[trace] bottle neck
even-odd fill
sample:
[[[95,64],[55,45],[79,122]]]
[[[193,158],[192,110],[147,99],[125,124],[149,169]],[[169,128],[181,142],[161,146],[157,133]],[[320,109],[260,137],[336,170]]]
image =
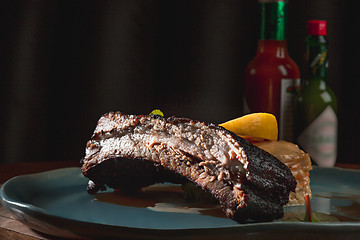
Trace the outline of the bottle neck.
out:
[[[288,56],[287,45],[287,41],[285,40],[258,40],[258,44],[257,53],[259,55],[269,55],[274,56],[277,58],[284,58]]]
[[[320,79],[325,81],[327,80],[328,66],[328,49],[326,37],[321,35],[317,36],[309,35],[306,39],[305,65],[305,79],[311,80],[312,79]]]
[[[273,2],[269,1],[265,1],[260,3],[260,12],[261,20],[260,31],[260,35],[259,40],[286,40],[287,15],[287,1],[277,1]]]

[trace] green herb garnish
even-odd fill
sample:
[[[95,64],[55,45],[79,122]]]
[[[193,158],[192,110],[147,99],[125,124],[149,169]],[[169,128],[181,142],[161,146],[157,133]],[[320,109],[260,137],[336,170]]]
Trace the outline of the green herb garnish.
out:
[[[150,114],[151,115],[159,115],[164,117],[164,115],[162,111],[158,109],[153,110]]]
[[[309,194],[305,194],[304,199],[305,197],[305,202],[306,208],[304,222],[319,222],[315,217],[312,211],[311,212],[311,207]]]

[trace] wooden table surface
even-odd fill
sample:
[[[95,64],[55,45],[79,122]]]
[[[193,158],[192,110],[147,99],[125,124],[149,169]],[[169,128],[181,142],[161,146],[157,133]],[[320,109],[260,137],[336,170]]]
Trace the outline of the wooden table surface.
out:
[[[0,164],[0,185],[11,178],[15,176],[21,175],[41,172],[55,169],[80,166],[79,161],[64,161],[60,162],[36,162],[16,163]],[[58,238],[54,238],[50,236],[46,236],[40,233],[35,232],[30,229],[18,221],[7,211],[0,205],[0,239],[18,239],[22,240],[24,239],[28,240],[47,239],[60,239]],[[338,167],[356,169],[360,169],[360,164],[337,164]]]

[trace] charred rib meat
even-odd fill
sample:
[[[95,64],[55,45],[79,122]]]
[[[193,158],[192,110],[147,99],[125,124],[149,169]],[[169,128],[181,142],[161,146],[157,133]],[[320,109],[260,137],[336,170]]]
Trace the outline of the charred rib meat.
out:
[[[118,112],[111,112],[101,117],[92,137],[87,143],[86,154],[82,161],[82,173],[90,179],[89,192],[95,192],[107,186],[116,189],[132,190],[158,182],[181,182],[186,178],[208,191],[219,201],[228,217],[240,222],[244,222],[250,219],[256,221],[268,221],[282,217],[283,213],[283,207],[288,201],[290,191],[294,191],[297,184],[289,168],[273,156],[223,128],[216,125],[188,119],[172,117],[168,118],[151,115],[128,115]]]

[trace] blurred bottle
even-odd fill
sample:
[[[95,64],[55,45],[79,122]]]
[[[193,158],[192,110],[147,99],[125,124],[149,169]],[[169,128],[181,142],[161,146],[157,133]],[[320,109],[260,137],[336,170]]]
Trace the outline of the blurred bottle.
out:
[[[297,142],[311,156],[313,163],[323,167],[331,167],[335,165],[337,154],[337,100],[334,93],[327,84],[328,66],[328,43],[326,37],[326,21],[315,20],[307,21],[306,53],[305,51],[305,68],[304,81],[300,92],[296,100],[296,112],[295,119]]]
[[[299,69],[297,65],[288,54],[286,37],[287,17],[287,1],[283,0],[259,0],[261,21],[260,34],[256,56],[248,64],[245,71],[245,112],[266,112],[274,114],[278,120],[279,124],[279,138],[288,141],[293,141],[294,105],[295,96],[300,86],[300,78]]]

